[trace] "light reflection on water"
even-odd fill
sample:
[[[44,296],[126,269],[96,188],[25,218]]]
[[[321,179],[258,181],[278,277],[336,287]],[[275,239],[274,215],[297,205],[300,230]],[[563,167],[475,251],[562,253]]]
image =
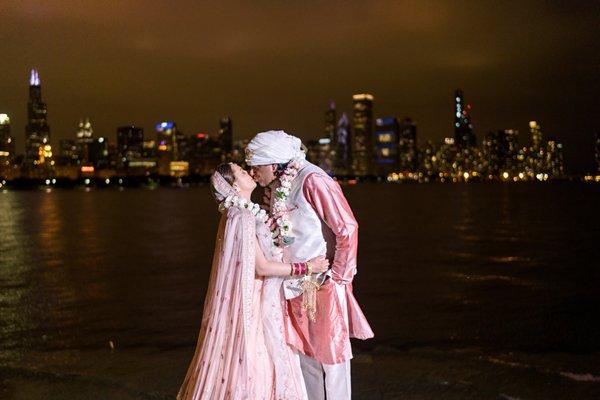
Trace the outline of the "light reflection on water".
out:
[[[599,351],[600,331],[595,313],[600,305],[597,241],[600,237],[600,218],[596,210],[600,199],[599,185],[481,185],[360,185],[344,188],[360,225],[359,266],[354,290],[378,337],[373,342],[356,346],[399,345],[410,343],[533,351]],[[121,349],[190,347],[195,343],[209,271],[218,216],[207,187],[187,190],[101,190],[93,191],[10,192],[0,195],[0,360],[15,360],[34,350],[105,349],[110,339]]]

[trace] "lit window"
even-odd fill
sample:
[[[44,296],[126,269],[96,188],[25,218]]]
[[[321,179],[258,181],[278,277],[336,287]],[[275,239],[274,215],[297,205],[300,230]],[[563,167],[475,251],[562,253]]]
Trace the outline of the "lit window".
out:
[[[384,133],[386,134],[379,134],[379,142],[392,142],[393,139],[392,134],[388,133]]]

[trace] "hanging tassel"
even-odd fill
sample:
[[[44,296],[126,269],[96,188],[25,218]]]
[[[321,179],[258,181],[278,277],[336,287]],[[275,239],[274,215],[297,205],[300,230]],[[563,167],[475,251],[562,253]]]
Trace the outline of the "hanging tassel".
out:
[[[320,285],[316,279],[311,276],[306,279],[301,283],[301,287],[303,290],[302,308],[306,311],[310,321],[314,323],[316,320],[316,292],[320,289]]]

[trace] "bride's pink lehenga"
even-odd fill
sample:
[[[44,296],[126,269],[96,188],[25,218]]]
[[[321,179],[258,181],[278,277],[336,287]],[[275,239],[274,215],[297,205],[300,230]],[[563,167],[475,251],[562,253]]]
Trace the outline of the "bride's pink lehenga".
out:
[[[178,400],[230,399],[267,400],[274,399],[274,368],[265,343],[263,330],[261,293],[264,280],[255,276],[255,218],[249,211],[231,207],[223,214],[219,225],[209,285],[205,300],[202,322],[196,351],[183,383],[177,396]]]

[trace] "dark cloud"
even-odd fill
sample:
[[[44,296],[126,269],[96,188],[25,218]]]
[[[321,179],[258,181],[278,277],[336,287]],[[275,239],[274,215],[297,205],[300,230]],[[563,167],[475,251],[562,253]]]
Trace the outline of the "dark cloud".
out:
[[[480,138],[487,130],[516,127],[526,136],[527,121],[537,118],[547,135],[560,136],[566,144],[568,165],[580,170],[592,162],[591,142],[594,129],[598,129],[599,60],[598,2],[388,1],[217,2],[101,1],[5,1],[0,5],[3,78],[0,84],[0,111],[12,115],[14,134],[22,147],[26,108],[28,70],[36,66],[40,71],[54,140],[72,135],[79,117],[90,116],[97,132],[113,138],[116,126],[127,123],[143,125],[149,133],[155,121],[173,118],[186,133],[215,130],[219,116],[232,115],[237,136],[246,137],[259,130],[280,127],[306,138],[321,134],[324,109],[331,98],[337,101],[339,108],[349,110],[352,92],[369,91],[375,95],[377,115],[411,116],[419,122],[419,139],[438,140],[452,133],[452,91],[460,86],[473,106],[473,119]]]

